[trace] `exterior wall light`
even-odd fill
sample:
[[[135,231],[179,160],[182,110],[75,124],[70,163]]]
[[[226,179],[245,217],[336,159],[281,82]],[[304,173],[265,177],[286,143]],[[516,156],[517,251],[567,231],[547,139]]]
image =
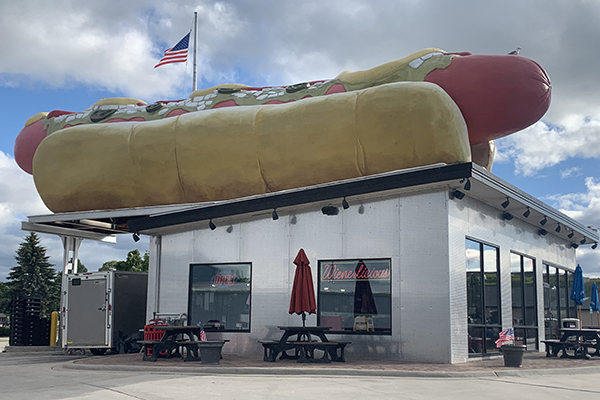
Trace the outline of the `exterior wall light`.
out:
[[[547,222],[548,221],[546,216],[544,216],[544,217],[540,222],[540,223],[543,227]]]
[[[214,230],[216,229],[216,225],[213,223],[212,218],[209,222],[209,226],[210,230]]]
[[[558,223],[556,228],[555,231],[556,233],[560,233],[561,229],[561,227],[560,223]]]
[[[505,220],[511,220],[513,219],[513,215],[512,214],[508,212],[505,212],[502,214],[502,218]]]
[[[530,216],[531,212],[530,208],[528,206],[527,209],[523,214],[523,217],[528,218]]]
[[[454,190],[451,194],[453,198],[455,198],[459,200],[462,200],[465,196],[466,195],[462,192],[458,190]]]
[[[471,187],[471,185],[470,178],[464,178],[459,182],[461,183],[465,182],[464,187],[463,187],[465,191],[470,191]]]
[[[505,209],[510,205],[510,201],[508,197],[507,197],[505,202],[504,202],[500,205]]]
[[[548,232],[544,229],[539,229],[538,233],[543,236],[547,235]]]
[[[333,216],[338,215],[339,211],[339,210],[337,207],[333,206],[326,206],[321,208],[321,210],[324,215]]]
[[[342,206],[344,210],[350,209],[348,208],[350,207],[345,197],[344,197],[342,202]]]

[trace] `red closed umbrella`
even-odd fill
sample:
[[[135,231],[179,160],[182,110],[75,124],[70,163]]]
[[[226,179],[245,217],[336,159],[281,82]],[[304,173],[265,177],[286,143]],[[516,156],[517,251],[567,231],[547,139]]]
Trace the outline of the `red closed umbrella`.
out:
[[[293,263],[297,265],[296,269],[291,296],[289,312],[291,314],[302,314],[303,327],[305,326],[306,314],[316,313],[316,303],[311,270],[308,258],[303,249],[301,248]]]

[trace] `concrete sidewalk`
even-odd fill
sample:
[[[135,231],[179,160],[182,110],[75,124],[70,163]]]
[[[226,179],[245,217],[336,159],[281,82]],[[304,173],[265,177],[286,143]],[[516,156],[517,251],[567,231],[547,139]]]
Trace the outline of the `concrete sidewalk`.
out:
[[[347,357],[345,363],[320,363],[300,364],[292,360],[279,360],[273,363],[263,361],[261,356],[239,356],[225,353],[219,365],[204,365],[199,362],[184,362],[180,358],[160,359],[155,362],[143,361],[141,354],[110,355],[80,359],[63,365],[63,368],[89,370],[168,372],[199,374],[227,374],[246,375],[250,374],[269,375],[297,375],[415,377],[491,377],[545,375],[562,375],[600,372],[600,356],[588,360],[567,358],[546,357],[544,353],[530,352],[525,354],[523,368],[505,368],[502,356],[491,359],[471,361],[467,363],[453,365],[398,362],[383,360],[366,360]]]
[[[502,356],[486,359],[475,359],[466,363],[452,365],[403,362],[396,361],[355,359],[347,355],[345,363],[318,363],[300,364],[292,360],[279,360],[273,363],[262,361],[262,355],[250,356],[242,356],[225,353],[219,365],[205,365],[200,362],[184,362],[181,358],[161,359],[155,362],[143,361],[141,354],[110,354],[102,356],[91,356],[88,350],[85,358],[79,353],[73,354],[73,360],[62,365],[66,369],[109,371],[139,371],[172,373],[242,375],[258,374],[263,375],[305,375],[350,376],[413,377],[491,377],[545,375],[564,375],[600,372],[600,357],[594,357],[588,360],[568,358],[546,357],[544,352],[525,352],[522,368],[505,368]],[[0,353],[5,345],[7,351],[0,356],[18,357],[31,355],[52,354],[64,355],[63,349],[56,347],[9,347],[7,338],[0,338]]]

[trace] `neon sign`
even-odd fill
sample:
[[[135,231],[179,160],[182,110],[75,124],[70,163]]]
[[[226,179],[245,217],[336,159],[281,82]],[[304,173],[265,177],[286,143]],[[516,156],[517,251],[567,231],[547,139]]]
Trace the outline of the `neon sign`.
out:
[[[335,281],[356,280],[389,280],[390,276],[390,268],[388,267],[379,268],[371,266],[368,269],[364,263],[359,264],[357,268],[351,267],[353,269],[345,269],[341,268],[336,264],[331,264],[327,263],[322,266],[322,272],[321,279],[328,281],[337,280]]]
[[[221,287],[219,288],[233,286],[237,281],[237,276],[233,273],[229,271],[229,272],[218,273],[214,275],[211,279],[211,283],[217,287]]]

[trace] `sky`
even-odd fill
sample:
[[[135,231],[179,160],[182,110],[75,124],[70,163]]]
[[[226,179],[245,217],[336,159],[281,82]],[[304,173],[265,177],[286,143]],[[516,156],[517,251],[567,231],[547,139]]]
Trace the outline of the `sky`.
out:
[[[346,70],[355,71],[369,68],[404,57],[423,48],[434,47],[450,52],[468,51],[475,54],[505,54],[521,46],[521,55],[535,60],[548,72],[552,82],[552,105],[540,121],[525,130],[495,141],[498,150],[492,173],[588,226],[600,227],[600,48],[600,2],[593,0],[514,0],[494,1],[468,0],[318,0],[291,1],[285,0],[223,1],[195,0],[142,0],[84,2],[72,0],[0,0],[0,191],[0,281],[15,264],[14,255],[27,232],[21,231],[19,223],[31,215],[49,214],[35,189],[32,177],[18,168],[14,160],[13,142],[28,118],[39,112],[57,110],[82,111],[103,97],[131,97],[146,101],[186,98],[191,91],[191,62],[153,68],[167,48],[177,43],[191,29],[194,11],[198,11],[198,89],[225,83],[242,83],[253,86],[281,85],[331,78]],[[89,270],[97,270],[105,261],[125,259],[127,252],[137,247],[142,253],[148,249],[147,237],[135,244],[130,235],[120,235],[116,245],[84,240],[78,257]],[[600,276],[600,250],[581,245],[576,254],[586,276]],[[62,263],[62,246],[57,236],[40,235],[54,265]]]

